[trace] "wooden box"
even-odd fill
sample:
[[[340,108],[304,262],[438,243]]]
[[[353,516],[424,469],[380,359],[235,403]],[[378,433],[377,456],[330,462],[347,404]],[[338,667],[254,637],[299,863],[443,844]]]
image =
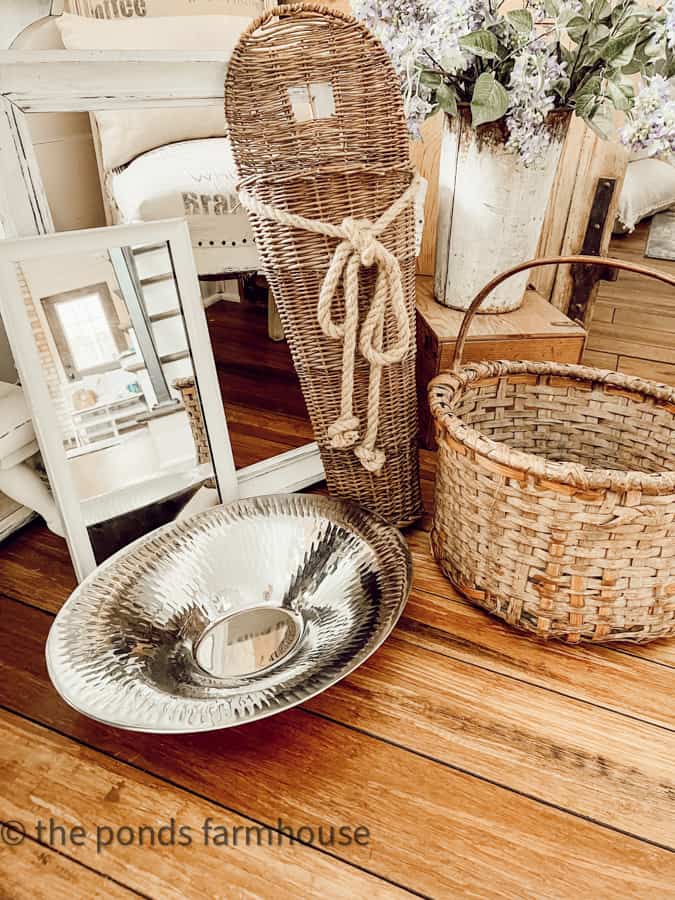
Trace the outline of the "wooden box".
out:
[[[586,333],[583,328],[569,319],[534,290],[528,290],[521,308],[514,312],[496,315],[479,315],[474,319],[465,348],[463,363],[485,360],[514,359],[579,363],[583,355]],[[457,335],[465,313],[440,305],[433,298],[433,278],[417,276],[417,383],[420,417],[420,438],[422,446],[428,449],[435,449],[434,428],[428,405],[427,388],[429,381],[439,373],[450,369]]]

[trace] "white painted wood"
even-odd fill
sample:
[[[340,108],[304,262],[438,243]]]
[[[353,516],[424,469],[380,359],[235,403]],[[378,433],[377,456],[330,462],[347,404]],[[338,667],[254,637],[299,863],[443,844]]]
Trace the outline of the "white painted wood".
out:
[[[239,470],[237,476],[240,498],[269,494],[295,492],[323,480],[325,475],[317,444],[311,443],[276,456]]]
[[[41,375],[41,365],[16,275],[15,242],[3,240],[0,244],[0,313],[8,335],[19,375],[33,419],[33,423],[54,498],[62,518],[69,552],[79,581],[95,568],[95,560],[64,450],[56,413],[50,397],[46,382]]]
[[[65,533],[59,512],[49,491],[33,468],[25,463],[19,463],[11,467],[0,469],[0,490],[3,494],[26,508],[34,511],[43,517],[48,528],[57,535],[64,537]]]
[[[451,308],[466,310],[477,292],[496,274],[535,255],[564,142],[564,133],[554,134],[543,166],[526,168],[515,153],[507,151],[503,143],[481,140],[463,117],[445,116],[439,183],[439,200],[435,287],[435,298]],[[507,312],[520,308],[530,273],[525,272],[504,283],[489,296],[479,312]]]
[[[16,125],[16,111],[11,103],[0,96],[0,171],[3,175],[0,179],[0,222],[5,236],[9,238],[40,233],[44,230],[44,223],[39,208],[39,199],[34,187],[33,178],[27,175],[28,169],[24,152],[19,140]]]
[[[40,233],[50,233],[54,231],[54,224],[39,166],[25,114],[15,104],[10,104],[8,111],[8,119],[17,154],[17,158],[21,166],[24,183],[30,183],[33,212],[37,222]]]
[[[223,88],[227,65],[224,53],[217,51],[121,51],[109,50],[73,51],[63,50],[33,51],[9,50],[0,53],[0,92],[25,112],[95,111],[117,109],[200,106],[220,106],[223,102]]]
[[[213,15],[258,16],[266,9],[270,9],[277,5],[275,0],[188,0],[145,0],[127,0],[123,3],[105,5],[88,0],[66,0],[62,3],[63,11],[89,17],[118,18],[132,15],[145,17],[186,15],[184,16]],[[91,123],[91,132],[98,165],[98,173],[104,202],[106,223],[114,224],[116,220],[116,212],[106,190],[106,186],[108,174],[103,164],[103,156],[97,120],[95,115],[90,115]],[[209,251],[195,251],[199,269],[202,271],[200,262],[209,263],[206,259],[200,260],[200,255],[205,257]]]
[[[458,154],[461,141],[461,130],[464,126],[464,119],[457,119],[453,124],[447,115],[441,114],[443,134],[440,151],[438,193],[437,243],[434,282],[434,290],[436,298],[444,302],[448,272],[448,267],[454,208],[455,184],[458,168]],[[452,132],[453,127],[459,131],[455,136]]]
[[[16,263],[67,255],[97,253],[115,247],[168,243],[193,361],[193,367],[210,442],[213,468],[221,497],[226,501],[238,496],[238,485],[211,347],[195,271],[188,229],[183,219],[45,235],[0,241],[0,308],[33,418],[33,423],[55,498],[64,523],[69,548],[78,579],[82,579],[96,567],[87,531],[85,515],[68,463],[56,411],[48,391],[16,274]]]
[[[181,220],[181,231],[185,239],[169,245],[175,272],[179,271],[185,276],[176,282],[190,347],[194,372],[201,372],[197,383],[202,410],[207,432],[212,460],[217,476],[219,492],[222,502],[229,502],[238,496],[238,487],[232,450],[226,422],[215,363],[202,302],[188,227],[185,221]]]

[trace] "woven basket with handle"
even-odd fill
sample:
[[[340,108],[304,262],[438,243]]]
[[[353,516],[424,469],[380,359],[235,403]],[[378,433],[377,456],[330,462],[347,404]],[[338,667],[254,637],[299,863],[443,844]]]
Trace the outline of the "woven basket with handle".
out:
[[[436,425],[439,449],[432,547],[440,566],[456,587],[470,599],[512,625],[543,638],[556,637],[573,643],[584,640],[643,642],[675,633],[675,388],[600,369],[565,364],[503,361],[460,366],[470,321],[483,300],[500,282],[524,269],[553,264],[570,263],[611,266],[645,275],[675,286],[675,277],[621,260],[576,256],[529,261],[496,276],[473,300],[458,337],[452,372],[438,376],[429,385],[430,402]]]
[[[319,6],[282,6],[259,18],[244,32],[230,60],[225,88],[225,113],[243,193],[282,212],[341,227],[346,220],[375,222],[411,185],[414,179],[398,79],[381,44],[354,18]],[[403,358],[381,369],[376,450],[387,458],[378,471],[366,469],[356,454],[357,446],[337,446],[330,429],[341,418],[344,390],[353,398],[354,443],[363,440],[369,416],[372,371],[358,344],[353,367],[353,388],[344,385],[344,340],[326,334],[319,321],[317,308],[322,286],[340,239],[270,219],[248,206],[263,267],[276,301],[319,447],[330,494],[355,500],[397,526],[410,523],[423,512],[418,472],[415,373],[415,207],[409,204],[378,238],[399,265],[409,340]],[[372,306],[379,267],[362,262],[358,274],[358,334],[363,339],[364,325]],[[382,322],[381,342],[385,350],[395,338],[400,324],[387,305]],[[338,325],[345,322],[344,284],[340,284],[330,312]]]

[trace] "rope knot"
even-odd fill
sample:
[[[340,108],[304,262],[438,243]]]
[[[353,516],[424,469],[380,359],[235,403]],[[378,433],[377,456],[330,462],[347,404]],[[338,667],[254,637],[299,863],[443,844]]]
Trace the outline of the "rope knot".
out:
[[[346,217],[340,225],[309,219],[262,202],[245,191],[238,193],[242,204],[252,213],[280,224],[337,239],[337,244],[319,293],[317,319],[324,334],[343,343],[340,406],[340,415],[326,430],[331,447],[341,449],[354,447],[354,453],[366,470],[375,473],[380,472],[386,461],[384,452],[376,447],[380,410],[380,393],[383,368],[401,362],[411,346],[412,334],[399,261],[378,238],[414,200],[424,180],[415,174],[408,187],[376,221]],[[354,413],[354,384],[357,347],[370,365],[367,400],[367,421],[364,435],[359,447],[359,419]],[[361,266],[369,268],[377,265],[373,296],[359,335],[359,270]],[[342,280],[345,316],[335,321],[332,316],[332,305],[340,293],[339,286]],[[385,323],[389,314],[392,325],[388,325],[385,344]]]
[[[359,420],[354,416],[340,416],[335,422],[328,427],[327,433],[331,446],[335,449],[346,449],[355,445],[359,439],[358,426],[359,428]]]
[[[348,216],[342,221],[341,226],[346,239],[359,256],[361,264],[365,267],[371,267],[375,262],[378,255],[378,251],[382,246],[377,239],[373,223],[367,219],[356,219]]]
[[[364,468],[368,471],[376,474],[380,472],[386,460],[384,452],[376,448],[371,449],[363,445],[356,448],[354,452]]]

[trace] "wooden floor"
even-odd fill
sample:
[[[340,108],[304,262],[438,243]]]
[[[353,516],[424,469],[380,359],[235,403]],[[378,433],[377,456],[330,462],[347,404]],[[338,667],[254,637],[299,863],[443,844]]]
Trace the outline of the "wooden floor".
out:
[[[237,303],[222,301],[208,308],[206,315],[222,396],[225,403],[240,404],[308,420],[307,412],[298,377],[293,365],[288,344],[284,341],[273,341],[268,338],[267,307],[250,303]]]
[[[584,358],[589,364],[675,385],[675,290],[667,285],[631,273],[621,272],[616,282],[601,282]],[[645,220],[637,226],[633,234],[614,237],[610,249],[610,255],[654,268],[675,275],[675,262],[646,258],[644,252],[651,220]]]
[[[22,823],[28,835],[18,846],[9,845],[18,832],[0,829],[0,896],[4,898],[187,897],[449,897],[675,897],[675,641],[636,646],[587,647],[547,646],[517,635],[455,595],[428,553],[428,516],[406,535],[414,557],[414,588],[402,620],[387,643],[354,674],[320,696],[287,713],[240,728],[195,736],[154,736],[125,732],[93,722],[69,709],[52,690],[45,668],[44,645],[53,617],[76,584],[63,542],[35,523],[0,546],[0,729],[0,819]],[[369,832],[366,846],[257,845],[232,847],[203,846],[201,824],[210,817],[217,826],[314,827],[364,826]],[[301,439],[288,421],[267,419],[253,439],[255,419],[241,410],[234,437],[240,460],[252,461],[261,433],[268,448],[282,449]],[[137,846],[139,826],[170,827],[172,819],[192,837],[189,846]],[[425,504],[431,508],[434,455],[422,450]],[[57,829],[36,838],[36,822],[80,828],[77,845]],[[96,852],[96,829],[105,845]]]

